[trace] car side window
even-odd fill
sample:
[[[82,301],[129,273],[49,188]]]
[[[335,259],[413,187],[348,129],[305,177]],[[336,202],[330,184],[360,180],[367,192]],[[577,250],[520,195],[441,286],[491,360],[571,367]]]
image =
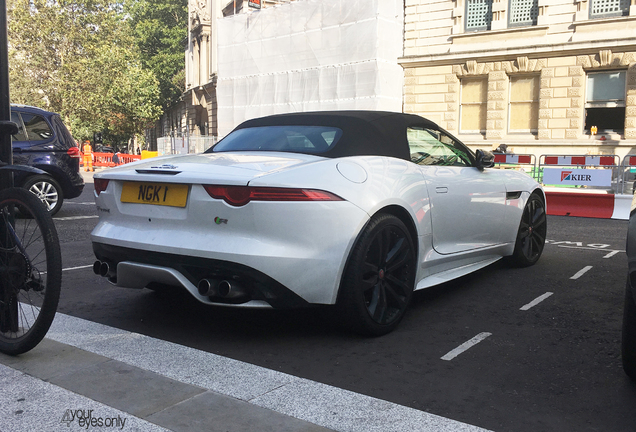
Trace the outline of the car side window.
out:
[[[27,140],[26,135],[24,131],[23,126],[18,113],[14,112],[11,112],[11,121],[17,124],[19,128],[18,132],[12,136],[13,141],[25,141]]]
[[[30,114],[23,113],[22,118],[24,122],[27,137],[29,141],[38,141],[47,140],[53,137],[53,133],[49,126],[47,122],[42,116]]]
[[[421,165],[454,166],[472,166],[467,150],[459,143],[444,133],[434,129],[414,127],[409,127],[407,130],[407,138],[409,145],[412,162]]]

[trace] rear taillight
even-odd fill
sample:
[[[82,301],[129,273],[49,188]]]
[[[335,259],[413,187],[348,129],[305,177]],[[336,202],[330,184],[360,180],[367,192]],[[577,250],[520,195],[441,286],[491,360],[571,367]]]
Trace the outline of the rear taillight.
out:
[[[78,147],[70,147],[67,151],[67,153],[70,157],[75,158],[79,158],[81,157],[80,150]]]
[[[325,191],[310,189],[284,188],[262,187],[236,186],[202,185],[212,198],[218,199],[222,199],[227,203],[233,206],[242,206],[252,201],[342,201],[343,199],[336,195]]]
[[[105,191],[108,186],[109,182],[109,180],[108,179],[104,179],[94,178],[94,188],[97,195],[98,196],[99,196],[101,192]]]

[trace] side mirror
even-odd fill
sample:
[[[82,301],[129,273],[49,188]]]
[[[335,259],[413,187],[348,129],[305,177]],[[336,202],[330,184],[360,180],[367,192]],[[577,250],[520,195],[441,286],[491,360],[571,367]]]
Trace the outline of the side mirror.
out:
[[[479,170],[483,170],[485,168],[490,168],[494,166],[494,156],[492,152],[480,149],[476,150],[476,166]]]

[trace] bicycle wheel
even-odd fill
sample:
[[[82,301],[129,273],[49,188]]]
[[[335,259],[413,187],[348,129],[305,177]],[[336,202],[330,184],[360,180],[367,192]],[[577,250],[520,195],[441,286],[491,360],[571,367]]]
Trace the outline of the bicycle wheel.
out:
[[[53,320],[57,307],[61,285],[61,255],[57,233],[52,219],[43,203],[29,191],[19,188],[12,188],[0,191],[0,352],[12,355],[24,353],[35,347],[45,336]]]

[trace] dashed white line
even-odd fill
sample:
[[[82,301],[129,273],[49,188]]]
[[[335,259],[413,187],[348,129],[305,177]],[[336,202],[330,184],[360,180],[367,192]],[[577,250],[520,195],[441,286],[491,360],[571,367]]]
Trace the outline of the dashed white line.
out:
[[[492,333],[482,332],[474,337],[468,341],[462,344],[449,352],[440,358],[443,360],[449,361],[453,359],[459,355],[483,340],[492,335]]]
[[[604,258],[610,258],[619,253],[620,252],[625,252],[623,251],[618,250],[614,250],[612,251],[603,257]]]
[[[546,292],[546,293],[538,297],[529,303],[521,307],[520,310],[526,311],[535,306],[552,295],[554,294],[551,292]]]
[[[74,216],[64,217],[54,218],[54,220],[75,220],[86,219],[97,218],[100,216],[96,215],[91,215],[87,216]]]
[[[91,268],[93,267],[93,264],[89,264],[91,265],[87,265],[74,267],[62,269],[62,271],[67,271],[80,269]]]
[[[586,266],[570,278],[570,279],[575,280],[581,277],[582,276],[591,269],[592,269],[593,266]]]

